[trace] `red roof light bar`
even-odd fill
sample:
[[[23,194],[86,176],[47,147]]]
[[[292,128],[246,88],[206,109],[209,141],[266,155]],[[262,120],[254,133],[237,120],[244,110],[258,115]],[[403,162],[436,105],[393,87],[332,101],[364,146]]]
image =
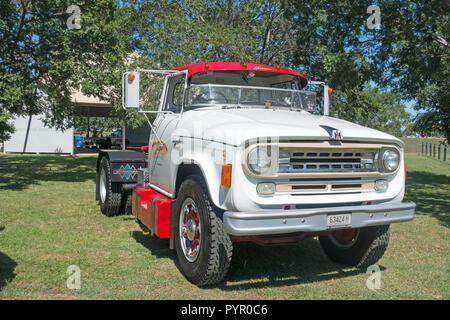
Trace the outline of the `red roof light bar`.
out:
[[[188,70],[188,78],[197,73],[209,71],[238,71],[240,70],[245,71],[262,71],[278,73],[288,74],[302,78],[308,81],[305,75],[297,72],[288,68],[285,68],[278,66],[273,67],[268,65],[249,63],[227,62],[209,62],[205,63],[199,63],[191,64],[179,67],[172,69],[177,71]]]

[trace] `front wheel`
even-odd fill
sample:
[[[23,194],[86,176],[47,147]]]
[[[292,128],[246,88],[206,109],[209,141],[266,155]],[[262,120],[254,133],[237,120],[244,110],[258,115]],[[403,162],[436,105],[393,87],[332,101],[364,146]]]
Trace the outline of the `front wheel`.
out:
[[[376,263],[383,255],[388,246],[390,233],[390,225],[384,225],[355,229],[337,230],[327,236],[320,236],[319,240],[322,248],[325,253],[331,260],[340,264],[365,268]]]
[[[222,221],[222,211],[214,206],[210,199],[205,183],[201,176],[196,175],[188,177],[182,184],[177,197],[175,219],[176,223],[175,234],[175,246],[179,263],[183,273],[189,281],[199,286],[211,285],[221,282],[226,275],[230,266],[233,246],[229,235],[224,231]]]

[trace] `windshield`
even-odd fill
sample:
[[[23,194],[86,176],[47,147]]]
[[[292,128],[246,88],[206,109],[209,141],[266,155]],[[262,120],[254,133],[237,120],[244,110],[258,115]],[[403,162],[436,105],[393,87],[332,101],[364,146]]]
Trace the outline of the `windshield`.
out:
[[[276,88],[226,85],[210,84],[192,84],[186,90],[184,107],[186,110],[196,108],[213,106],[247,108],[253,107],[272,108],[278,108],[299,109],[313,111],[316,105],[316,96],[315,92],[302,91],[298,90]]]

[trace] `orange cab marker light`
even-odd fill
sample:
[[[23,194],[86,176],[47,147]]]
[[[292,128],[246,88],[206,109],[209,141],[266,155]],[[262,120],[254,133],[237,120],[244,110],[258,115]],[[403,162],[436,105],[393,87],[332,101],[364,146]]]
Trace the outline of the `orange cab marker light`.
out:
[[[231,185],[231,164],[225,164],[227,165],[222,165],[221,180],[221,185],[226,187],[230,187]]]
[[[333,90],[330,86],[328,89],[328,94],[332,94]]]
[[[129,73],[127,77],[129,81],[133,81],[135,79],[135,75],[131,73]]]
[[[406,183],[407,173],[407,168],[406,164],[404,164],[404,169],[405,177],[405,181]]]

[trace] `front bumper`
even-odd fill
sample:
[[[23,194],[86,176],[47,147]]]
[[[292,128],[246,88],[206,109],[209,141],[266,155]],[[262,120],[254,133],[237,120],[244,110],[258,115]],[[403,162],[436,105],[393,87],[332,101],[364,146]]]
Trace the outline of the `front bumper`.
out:
[[[268,210],[253,212],[236,212],[226,211],[223,216],[224,227],[226,232],[231,235],[240,236],[279,234],[298,232],[314,232],[334,229],[327,226],[327,215],[337,214],[352,213],[351,224],[341,228],[358,228],[395,223],[412,220],[414,216],[416,204],[413,202],[403,202],[401,203],[392,203],[372,205],[302,209],[280,210]]]

